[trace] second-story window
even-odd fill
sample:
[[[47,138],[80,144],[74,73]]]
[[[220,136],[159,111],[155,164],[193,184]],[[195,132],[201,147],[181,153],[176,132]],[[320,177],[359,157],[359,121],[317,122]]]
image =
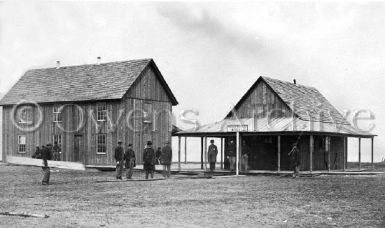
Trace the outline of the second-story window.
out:
[[[62,122],[62,114],[59,106],[54,106],[53,109],[53,122]]]
[[[97,106],[97,121],[106,121],[107,119],[107,107],[106,103],[98,103]]]

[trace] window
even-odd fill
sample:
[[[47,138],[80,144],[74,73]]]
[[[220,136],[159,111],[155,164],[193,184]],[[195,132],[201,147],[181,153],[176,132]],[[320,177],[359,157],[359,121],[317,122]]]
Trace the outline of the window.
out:
[[[26,153],[26,136],[24,135],[19,135],[18,138],[18,152],[21,153]]]
[[[58,106],[54,106],[53,109],[53,122],[62,122],[62,115],[61,111]]]
[[[32,124],[32,112],[33,108],[30,106],[24,106],[19,109],[21,110],[18,110],[19,123],[28,124]]]
[[[143,122],[146,123],[151,123],[152,121],[152,104],[150,103],[144,103],[143,106]]]
[[[98,134],[97,137],[97,153],[105,154],[106,152],[106,134]]]
[[[97,105],[97,121],[106,121],[107,119],[107,108],[106,103],[101,103]]]
[[[61,147],[62,141],[62,136],[60,135],[53,135],[53,144],[54,146],[56,142],[60,148]]]

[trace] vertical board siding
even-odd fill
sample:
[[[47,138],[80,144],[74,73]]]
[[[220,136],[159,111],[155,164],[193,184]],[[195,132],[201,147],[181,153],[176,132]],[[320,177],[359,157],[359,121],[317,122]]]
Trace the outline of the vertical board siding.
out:
[[[112,123],[112,127],[109,121],[95,121],[97,118],[97,101],[89,102],[67,103],[62,113],[62,121],[61,126],[68,131],[64,133],[57,124],[53,122],[53,110],[54,104],[41,104],[43,115],[43,121],[40,127],[35,131],[26,133],[18,129],[9,121],[12,108],[11,106],[4,106],[3,117],[3,145],[4,153],[16,156],[24,156],[31,157],[34,152],[36,145],[40,146],[45,144],[52,143],[53,135],[58,134],[62,135],[62,148],[63,160],[68,161],[74,161],[75,137],[80,141],[79,161],[83,162],[87,165],[115,165],[114,152],[118,140],[122,140],[125,150],[130,142],[132,144],[136,154],[138,163],[142,163],[142,156],[145,145],[148,140],[153,141],[153,147],[155,148],[163,146],[165,142],[171,140],[171,130],[172,120],[169,115],[172,110],[172,105],[167,93],[163,87],[152,67],[148,66],[140,78],[128,91],[124,98],[119,101],[106,101],[109,119]],[[156,118],[153,118],[152,123],[144,123],[140,110],[142,110],[144,102],[152,105],[152,114],[156,114]],[[107,147],[106,154],[97,154],[97,137],[98,133],[104,133],[108,136],[106,141]],[[26,153],[22,154],[18,153],[17,135],[26,135]],[[39,116],[38,110],[34,106],[33,113],[33,122],[37,123]],[[138,110],[136,117],[127,119],[127,115],[135,109]],[[81,115],[84,122],[82,128],[75,130],[81,123]],[[81,112],[75,105],[81,106]],[[124,111],[120,116],[120,110]],[[90,113],[94,115],[94,121]]]
[[[265,117],[271,112],[272,116],[270,117],[287,117],[291,116],[291,111],[283,101],[267,86],[266,86],[265,82],[261,81],[235,111],[238,118],[242,118]]]

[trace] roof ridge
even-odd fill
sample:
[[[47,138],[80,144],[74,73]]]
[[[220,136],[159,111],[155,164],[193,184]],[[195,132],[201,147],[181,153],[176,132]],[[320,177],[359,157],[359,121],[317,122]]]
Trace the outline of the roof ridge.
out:
[[[296,86],[307,88],[312,89],[316,89],[315,87],[311,86],[304,85],[300,84],[295,83],[297,84],[295,84],[292,82],[282,80],[274,78],[273,78],[266,76],[261,76],[263,75],[259,76],[264,79],[266,79],[280,82],[285,83],[286,83]]]
[[[149,62],[154,59],[150,58],[144,58],[142,59],[134,59],[118,61],[104,62],[99,64],[95,63],[89,64],[91,63],[86,64],[74,65],[70,65],[60,66],[60,68],[58,69],[65,68],[79,67],[86,66],[101,66],[109,64],[121,63],[130,62],[134,62],[147,61]],[[25,72],[37,70],[42,70],[55,69],[58,67],[45,67],[43,68],[35,68],[29,69]]]

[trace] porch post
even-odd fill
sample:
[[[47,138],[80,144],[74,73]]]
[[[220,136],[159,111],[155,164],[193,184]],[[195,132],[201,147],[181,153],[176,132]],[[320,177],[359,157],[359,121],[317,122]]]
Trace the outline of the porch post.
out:
[[[359,162],[358,160],[359,164],[359,170],[361,170],[361,137],[359,137]]]
[[[239,163],[240,147],[240,134],[238,130],[236,133],[236,175],[239,175]]]
[[[314,144],[314,140],[313,135],[310,135],[310,143],[309,141],[310,145],[310,160],[309,158],[310,162],[310,167],[309,169],[311,174],[313,167],[313,158]]]
[[[277,171],[280,172],[280,167],[281,151],[281,137],[282,136],[278,135],[278,141],[277,145],[278,147],[277,166]]]
[[[371,140],[371,164],[373,170],[374,168],[374,137],[372,137]]]
[[[347,145],[346,147],[347,143],[347,137],[344,137],[343,146],[343,171],[347,170],[346,169],[346,158],[347,152],[346,154],[347,150]]]
[[[181,136],[178,136],[178,171],[181,171]]]
[[[223,155],[224,157],[223,153],[224,149],[223,146],[224,142],[223,144],[223,139],[221,136],[221,166],[220,166],[222,170],[223,168]]]
[[[201,168],[203,171],[203,147],[204,149],[203,141],[203,137],[201,137]]]
[[[204,139],[204,169],[207,170],[207,165],[208,159],[207,154],[208,156],[207,149],[207,136],[205,136]]]
[[[330,172],[331,168],[331,163],[330,165],[331,160],[331,156],[330,145],[330,137],[326,136],[326,143],[327,141],[326,145],[326,149],[328,154],[328,172]]]
[[[185,143],[184,147],[185,155],[185,164],[187,164],[187,136],[185,136]]]

